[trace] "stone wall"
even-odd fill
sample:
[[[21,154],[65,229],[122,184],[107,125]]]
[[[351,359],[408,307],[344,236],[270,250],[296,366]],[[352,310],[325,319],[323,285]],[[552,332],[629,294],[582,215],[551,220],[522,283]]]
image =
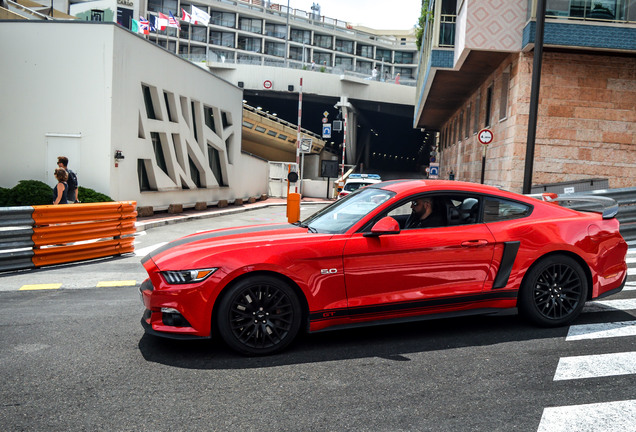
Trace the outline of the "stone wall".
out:
[[[533,184],[542,184],[593,178],[608,178],[611,188],[636,186],[636,58],[577,53],[548,52],[544,52],[534,165]],[[482,83],[443,127],[440,139],[442,177],[447,178],[450,171],[454,171],[458,180],[480,182],[482,147],[478,142],[475,132],[490,123],[495,139],[487,148],[486,157],[485,183],[500,186],[510,190],[521,191],[523,184],[533,58],[531,53],[515,53],[502,63],[490,77]],[[505,112],[501,113],[503,73],[509,73],[507,105]],[[491,122],[486,121],[486,92],[492,86]],[[478,123],[476,128],[474,111],[478,94],[480,98]],[[469,133],[467,139],[465,122],[469,108]],[[458,134],[460,114],[463,118],[462,131]]]

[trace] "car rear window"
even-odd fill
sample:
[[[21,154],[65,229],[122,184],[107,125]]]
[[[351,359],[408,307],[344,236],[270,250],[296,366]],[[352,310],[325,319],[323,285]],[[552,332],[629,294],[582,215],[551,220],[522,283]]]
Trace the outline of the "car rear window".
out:
[[[489,222],[503,221],[525,217],[531,213],[532,207],[528,205],[519,202],[492,197],[486,197],[485,199],[484,222],[488,223]]]

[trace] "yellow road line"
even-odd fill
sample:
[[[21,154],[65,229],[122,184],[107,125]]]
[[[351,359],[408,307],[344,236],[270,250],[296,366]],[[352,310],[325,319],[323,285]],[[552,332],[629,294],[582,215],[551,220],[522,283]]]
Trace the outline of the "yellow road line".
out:
[[[128,286],[132,286],[136,285],[136,281],[134,280],[122,280],[118,281],[102,281],[97,283],[96,287],[113,287]]]
[[[61,282],[56,284],[38,284],[24,285],[18,290],[45,290],[54,289],[58,289],[62,286]]]

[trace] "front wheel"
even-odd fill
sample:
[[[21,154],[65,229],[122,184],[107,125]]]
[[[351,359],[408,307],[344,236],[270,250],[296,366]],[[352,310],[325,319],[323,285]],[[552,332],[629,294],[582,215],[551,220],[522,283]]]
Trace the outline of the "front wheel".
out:
[[[581,266],[573,259],[567,256],[559,255],[554,255],[541,260],[530,270],[523,282],[519,296],[519,310],[522,315],[536,324],[547,327],[553,327],[565,325],[573,321],[580,313],[587,298],[587,279]]]
[[[252,276],[240,281],[229,289],[220,302],[218,312],[218,326],[221,337],[233,349],[241,353],[249,355],[266,355],[282,350],[290,344],[299,332],[302,313],[299,300],[292,288],[286,283],[274,277],[268,276]]]

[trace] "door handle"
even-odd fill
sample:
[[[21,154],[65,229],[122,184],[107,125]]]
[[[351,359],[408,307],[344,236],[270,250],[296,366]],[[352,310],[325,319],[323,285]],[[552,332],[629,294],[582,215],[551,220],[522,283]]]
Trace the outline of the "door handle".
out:
[[[480,240],[471,240],[462,242],[461,245],[463,247],[478,247],[487,245],[489,243],[488,241],[483,239],[478,239]]]

